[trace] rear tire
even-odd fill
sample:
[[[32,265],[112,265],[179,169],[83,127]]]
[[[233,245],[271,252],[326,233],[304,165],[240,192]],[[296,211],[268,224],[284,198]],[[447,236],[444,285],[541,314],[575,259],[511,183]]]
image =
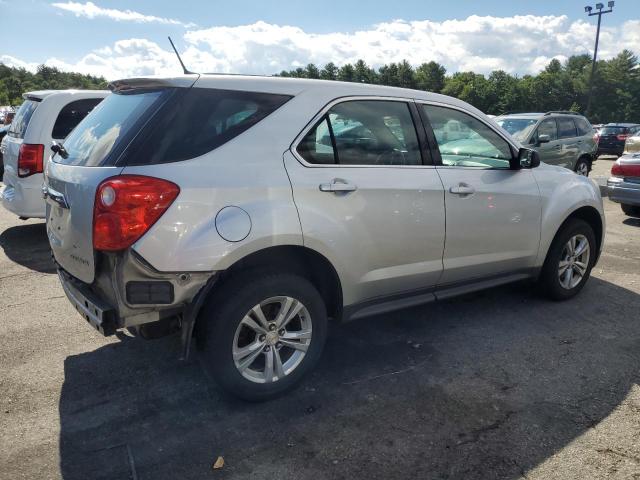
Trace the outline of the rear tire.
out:
[[[593,229],[588,223],[579,219],[570,219],[561,227],[553,241],[547,255],[538,283],[545,294],[553,300],[565,300],[573,297],[580,292],[589,278],[594,263],[597,255],[597,246]]]
[[[636,218],[640,218],[640,207],[627,204],[621,204],[622,211],[628,216],[634,217]]]
[[[577,174],[588,177],[590,169],[590,163],[587,159],[583,158],[579,158],[575,166],[574,170]]]
[[[304,277],[288,273],[271,273],[252,269],[231,279],[219,291],[215,292],[204,307],[198,319],[202,326],[200,330],[204,337],[202,359],[204,367],[221,387],[236,396],[249,401],[264,401],[275,397],[293,388],[317,364],[325,343],[327,332],[327,315],[324,301],[314,286]]]

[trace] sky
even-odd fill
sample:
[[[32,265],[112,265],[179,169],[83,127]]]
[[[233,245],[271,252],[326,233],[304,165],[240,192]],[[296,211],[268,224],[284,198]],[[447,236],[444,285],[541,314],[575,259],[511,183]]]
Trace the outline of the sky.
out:
[[[217,72],[271,74],[313,63],[320,66],[328,62],[340,65],[362,58],[372,67],[405,59],[414,65],[433,60],[443,64],[450,73],[469,70],[485,74],[497,69],[520,75],[541,71],[553,57],[562,61],[574,54],[593,53],[596,18],[585,15],[584,6],[595,2],[567,0],[506,1],[428,0],[313,0],[179,0],[96,0],[90,1],[48,0],[0,0],[0,22],[4,39],[0,46],[0,62],[34,71],[42,63],[65,70],[100,75],[110,80],[152,74],[180,74],[181,70],[166,37],[171,35],[188,68],[198,72]],[[626,47],[640,55],[640,0],[617,0],[612,13],[604,15],[598,58],[610,58]]]

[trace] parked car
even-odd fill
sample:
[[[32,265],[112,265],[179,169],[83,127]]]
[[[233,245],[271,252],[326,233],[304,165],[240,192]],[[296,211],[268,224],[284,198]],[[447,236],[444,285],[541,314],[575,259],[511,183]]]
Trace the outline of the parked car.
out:
[[[625,143],[623,154],[640,153],[640,127],[637,131],[626,138]]]
[[[595,158],[596,144],[592,127],[587,119],[581,115],[571,112],[557,111],[559,112],[507,114],[495,119],[498,124],[524,145],[537,151],[542,161],[549,164],[562,166],[584,176],[588,176]]]
[[[609,198],[613,201],[621,204],[622,211],[627,215],[640,218],[640,153],[625,154],[616,160],[611,170],[611,177],[607,180]]]
[[[619,157],[623,154],[626,140],[629,137],[640,131],[640,125],[628,123],[608,123],[598,131],[598,141],[597,155],[615,155]]]
[[[5,137],[10,127],[10,125],[5,125],[1,127],[0,128],[0,181],[2,181],[4,173],[4,167],[3,152],[2,141]]]
[[[48,90],[23,93],[24,102],[17,113],[15,118],[2,145],[2,151],[5,169],[4,178],[5,187],[0,192],[0,199],[4,208],[24,219],[45,217],[45,204],[42,198],[43,169],[47,162],[50,147],[53,141],[62,142],[73,129],[109,92],[88,90]]]
[[[583,288],[599,255],[603,241],[604,217],[599,189],[594,183],[563,168],[541,164],[537,153],[522,146],[483,113],[458,99],[416,90],[319,80],[219,75],[187,75],[175,78],[141,78],[112,82],[112,93],[80,123],[46,167],[47,230],[64,292],[86,321],[106,336],[128,327],[143,336],[180,326],[184,356],[188,355],[193,331],[205,365],[224,388],[245,399],[260,400],[282,393],[300,381],[319,359],[327,333],[327,319],[355,319],[520,280],[535,279],[553,299],[570,299]],[[439,132],[456,121],[472,133],[454,148]]]

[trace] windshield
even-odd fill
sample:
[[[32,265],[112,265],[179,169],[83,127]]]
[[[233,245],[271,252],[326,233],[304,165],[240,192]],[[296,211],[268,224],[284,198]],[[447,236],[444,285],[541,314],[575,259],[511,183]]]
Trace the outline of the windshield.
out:
[[[502,119],[495,119],[499,126],[501,127],[519,141],[525,141],[528,137],[531,131],[537,122],[537,119],[513,118],[500,118]]]
[[[68,165],[95,166],[102,165],[109,155],[116,157],[121,151],[115,147],[126,145],[138,129],[132,128],[142,120],[143,113],[159,101],[169,90],[161,90],[130,94],[112,94],[96,106],[90,114],[84,118],[65,140],[64,145],[67,154],[65,158],[56,154],[53,161]]]

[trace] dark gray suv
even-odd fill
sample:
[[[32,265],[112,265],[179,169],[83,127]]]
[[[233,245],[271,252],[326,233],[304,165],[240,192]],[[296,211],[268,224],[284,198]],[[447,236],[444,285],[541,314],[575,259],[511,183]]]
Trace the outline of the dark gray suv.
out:
[[[527,113],[507,114],[494,118],[498,124],[524,145],[538,151],[541,161],[549,164],[562,166],[572,170],[581,175],[587,176],[596,158],[597,144],[592,126],[585,117],[577,113],[560,111],[553,111],[545,113]]]

